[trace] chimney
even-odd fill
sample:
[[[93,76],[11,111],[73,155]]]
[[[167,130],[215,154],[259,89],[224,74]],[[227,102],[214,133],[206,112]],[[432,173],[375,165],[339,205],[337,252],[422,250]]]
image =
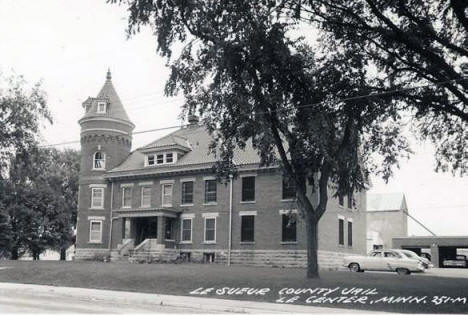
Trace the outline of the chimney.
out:
[[[189,127],[194,127],[198,126],[199,122],[199,117],[197,115],[193,114],[190,113],[188,116],[188,121]]]

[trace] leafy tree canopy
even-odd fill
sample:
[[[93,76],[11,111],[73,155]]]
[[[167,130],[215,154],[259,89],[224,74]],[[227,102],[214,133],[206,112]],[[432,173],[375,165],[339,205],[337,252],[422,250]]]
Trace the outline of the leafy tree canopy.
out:
[[[342,195],[365,187],[369,171],[375,171],[368,154],[376,152],[382,156],[379,171],[387,178],[392,168],[400,156],[409,152],[405,139],[400,134],[398,106],[401,99],[389,96],[366,98],[358,97],[386,87],[379,77],[369,78],[366,69],[369,59],[357,43],[348,42],[345,49],[339,49],[332,53],[312,49],[306,42],[291,35],[295,25],[268,1],[130,1],[130,33],[137,31],[141,25],[151,24],[156,32],[159,52],[170,59],[171,75],[166,86],[166,93],[170,95],[183,92],[187,100],[184,107],[184,114],[199,113],[214,138],[212,149],[222,159],[218,168],[224,174],[232,172],[235,162],[233,156],[235,148],[253,144],[261,157],[263,164],[280,163],[286,175],[295,181],[299,208],[306,222],[308,242],[308,277],[318,276],[317,259],[317,224],[327,207],[330,184],[336,193]],[[313,202],[307,184],[318,194],[318,202]],[[177,53],[176,59],[171,60],[173,52]]]
[[[45,95],[39,83],[29,89],[24,79],[20,76],[3,76],[0,72],[0,178],[11,155],[17,150],[27,150],[37,144],[37,140],[41,123],[44,120],[52,122],[51,116],[47,108]]]

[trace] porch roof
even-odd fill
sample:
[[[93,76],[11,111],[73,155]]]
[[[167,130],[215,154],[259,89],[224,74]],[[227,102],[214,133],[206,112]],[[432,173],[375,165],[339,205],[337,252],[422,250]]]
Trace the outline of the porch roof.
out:
[[[182,210],[170,208],[147,208],[141,209],[117,209],[112,211],[113,215],[112,214],[113,218],[132,217],[151,217],[164,216],[166,217],[177,218],[178,214],[182,212]]]

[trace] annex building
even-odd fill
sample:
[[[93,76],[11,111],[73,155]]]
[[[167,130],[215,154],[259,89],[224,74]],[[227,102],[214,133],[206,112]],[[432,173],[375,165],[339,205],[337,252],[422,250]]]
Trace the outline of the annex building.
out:
[[[207,153],[212,138],[195,117],[190,117],[188,125],[148,144],[132,151],[132,132],[135,126],[130,120],[113,86],[110,72],[97,97],[87,99],[83,104],[85,112],[79,123],[81,127],[81,151],[82,155],[79,186],[78,221],[75,259],[102,259],[109,256],[113,260],[128,259],[132,261],[173,261],[183,256],[188,261],[277,266],[305,266],[307,257],[305,225],[298,216],[294,186],[283,177],[278,167],[259,167],[260,158],[251,146],[235,152],[234,161],[238,168],[238,174],[226,183],[218,182],[211,168],[216,161],[214,156]],[[366,193],[364,191],[344,198],[330,198],[328,209],[320,221],[319,230],[319,263],[322,268],[335,268],[342,264],[342,255],[353,254],[366,254]],[[307,187],[310,197],[315,200],[311,187]]]

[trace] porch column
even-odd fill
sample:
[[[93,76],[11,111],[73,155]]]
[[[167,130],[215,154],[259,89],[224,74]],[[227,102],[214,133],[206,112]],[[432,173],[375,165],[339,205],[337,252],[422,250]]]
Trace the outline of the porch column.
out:
[[[431,262],[433,263],[434,267],[439,268],[440,266],[439,250],[439,246],[436,244],[432,244],[431,247]]]
[[[163,216],[158,216],[157,221],[157,244],[165,244],[165,228],[166,218]]]

